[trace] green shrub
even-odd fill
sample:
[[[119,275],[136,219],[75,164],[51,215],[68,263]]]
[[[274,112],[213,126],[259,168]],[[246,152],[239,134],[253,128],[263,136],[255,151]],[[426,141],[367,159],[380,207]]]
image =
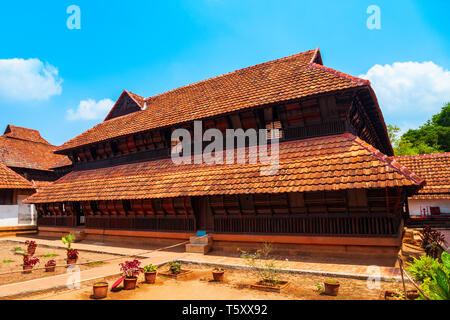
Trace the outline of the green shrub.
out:
[[[407,263],[406,269],[413,277],[416,281],[420,282],[424,282],[425,279],[432,278],[433,274],[435,274],[440,265],[439,261],[427,255],[423,255],[418,259],[414,258],[414,261],[411,263]]]
[[[450,300],[450,255],[444,251],[441,255],[441,259],[443,263],[439,265],[436,269],[431,269],[434,271],[429,278],[424,279],[424,281],[420,287],[428,297],[432,300]],[[424,299],[423,295],[420,299]]]

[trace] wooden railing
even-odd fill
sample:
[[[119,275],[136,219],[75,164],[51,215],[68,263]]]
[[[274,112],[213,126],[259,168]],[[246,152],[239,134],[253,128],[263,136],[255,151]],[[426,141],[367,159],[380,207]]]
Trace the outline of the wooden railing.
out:
[[[371,216],[363,215],[307,216],[244,216],[240,217],[226,216],[214,216],[214,232],[223,233],[255,233],[268,234],[272,233],[283,234],[324,235],[335,236],[345,236],[358,235],[356,236],[396,235],[402,218],[392,216],[382,215]]]

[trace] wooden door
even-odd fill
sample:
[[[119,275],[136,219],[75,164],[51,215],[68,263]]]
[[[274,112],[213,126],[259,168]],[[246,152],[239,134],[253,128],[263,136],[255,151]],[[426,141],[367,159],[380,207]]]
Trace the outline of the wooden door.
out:
[[[192,198],[193,202],[193,206],[194,212],[196,219],[196,224],[197,230],[205,231],[209,231],[207,232],[213,231],[214,223],[212,213],[208,201],[207,197],[196,197]]]

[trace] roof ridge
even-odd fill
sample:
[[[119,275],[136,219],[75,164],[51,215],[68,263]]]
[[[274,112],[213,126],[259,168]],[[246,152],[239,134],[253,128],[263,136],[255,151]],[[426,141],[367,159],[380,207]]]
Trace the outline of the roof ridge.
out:
[[[247,67],[239,69],[219,75],[198,81],[179,87],[175,88],[171,90],[160,93],[150,97],[144,98],[144,101],[148,101],[159,96],[185,88],[189,87],[208,81],[235,73],[246,70],[265,65],[270,63],[274,63],[300,56],[309,53],[318,49],[319,48],[317,48],[313,50],[309,50],[301,52],[284,57],[273,60],[268,61]]]
[[[370,86],[370,81],[368,80],[359,78],[342,72],[335,69],[331,68],[312,62],[309,65],[309,66],[317,68],[327,72],[341,77],[354,82],[361,85],[366,85]]]
[[[48,142],[46,143],[39,141],[32,140],[26,139],[21,138],[12,136],[4,135],[2,135],[1,137],[12,139],[14,139],[28,142],[33,143],[38,143],[47,146],[58,147],[54,145]]]
[[[342,135],[349,139],[354,141],[378,158],[382,161],[386,163],[386,165],[390,167],[407,178],[411,180],[415,183],[421,186],[426,185],[426,181],[418,176],[413,172],[408,169],[404,166],[399,163],[394,159],[393,159],[360,138],[350,133],[345,133]]]
[[[441,153],[430,153],[424,154],[410,155],[406,155],[394,156],[391,158],[410,158],[414,157],[418,158],[433,157],[446,156],[450,156],[450,152],[445,152]]]

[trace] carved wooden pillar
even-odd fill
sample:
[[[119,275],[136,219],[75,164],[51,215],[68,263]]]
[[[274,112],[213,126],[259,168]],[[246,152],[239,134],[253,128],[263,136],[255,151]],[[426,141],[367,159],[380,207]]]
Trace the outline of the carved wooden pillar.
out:
[[[107,201],[106,202],[107,208],[110,215],[113,216],[117,216],[118,214],[117,210],[116,210],[114,201],[110,200],[109,200]]]
[[[127,141],[125,138],[123,138],[119,140],[119,145],[118,147],[121,153],[121,154],[125,155],[129,153],[129,151]]]
[[[144,199],[142,203],[143,210],[146,216],[149,215],[154,215],[155,213],[154,207],[153,204],[152,199]]]
[[[111,142],[106,142],[105,145],[105,157],[108,158],[112,157],[114,156],[113,151],[111,146]]]
[[[101,143],[99,144],[98,145],[97,152],[99,159],[104,159],[108,156],[106,156],[105,144]]]

